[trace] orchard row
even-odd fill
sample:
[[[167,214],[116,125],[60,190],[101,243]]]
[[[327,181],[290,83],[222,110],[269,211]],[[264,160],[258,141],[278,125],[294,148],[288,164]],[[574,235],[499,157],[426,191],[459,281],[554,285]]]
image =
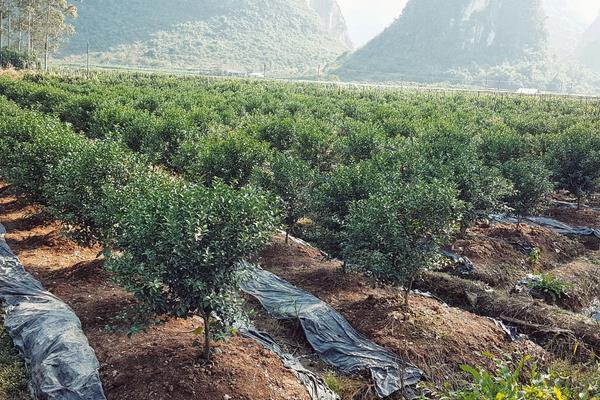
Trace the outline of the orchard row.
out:
[[[42,203],[83,242],[102,242],[112,252],[108,264],[123,285],[159,313],[218,315],[226,325],[236,313],[235,263],[263,246],[282,220],[287,230],[304,236],[332,255],[343,258],[373,278],[403,284],[409,283],[417,272],[433,263],[439,250],[476,219],[491,212],[536,213],[553,190],[567,189],[581,200],[596,191],[600,172],[600,128],[596,105],[561,99],[540,100],[523,97],[474,96],[466,94],[440,95],[381,90],[364,90],[296,84],[134,75],[120,76],[108,74],[89,79],[28,75],[21,79],[0,77],[0,93],[30,112],[6,101],[2,101],[2,175],[23,193]]]

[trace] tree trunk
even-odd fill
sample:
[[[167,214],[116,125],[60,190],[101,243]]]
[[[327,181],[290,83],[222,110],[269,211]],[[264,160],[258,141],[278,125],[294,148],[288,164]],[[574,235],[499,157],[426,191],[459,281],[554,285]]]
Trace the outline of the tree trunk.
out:
[[[31,56],[32,50],[32,44],[33,40],[32,35],[32,13],[30,8],[28,11],[28,55]]]
[[[288,244],[289,240],[289,232],[290,228],[288,227],[286,227],[285,244]]]
[[[49,37],[50,9],[50,0],[47,1],[46,20],[45,34],[44,53],[44,69],[47,73],[48,69],[49,47]]]
[[[204,339],[203,358],[208,361],[209,361],[211,357],[210,354],[210,313],[205,311],[203,311],[203,315],[202,316],[204,324]]]
[[[22,49],[23,30],[22,19],[22,11],[23,7],[22,0],[19,0],[18,7],[18,22],[17,27],[18,31],[17,48],[20,53]]]
[[[12,22],[11,19],[11,15],[10,10],[7,17],[7,48],[9,48],[10,50],[11,44],[11,32],[12,28],[11,26]]]
[[[406,289],[405,288],[404,307],[406,311],[409,311],[410,309],[409,298],[410,293],[412,290],[414,281],[414,277],[411,277],[408,285]]]
[[[3,10],[1,11],[0,12],[0,48],[1,50],[4,46],[4,31],[5,27],[4,24],[5,14]]]

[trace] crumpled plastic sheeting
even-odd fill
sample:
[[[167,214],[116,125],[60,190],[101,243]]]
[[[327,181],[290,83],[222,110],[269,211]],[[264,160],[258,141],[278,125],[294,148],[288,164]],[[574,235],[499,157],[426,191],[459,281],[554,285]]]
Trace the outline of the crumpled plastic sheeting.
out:
[[[278,355],[283,362],[285,367],[291,370],[297,377],[306,389],[309,395],[312,400],[339,400],[339,396],[329,388],[321,378],[303,366],[298,359],[290,354],[284,352],[281,348],[271,336],[264,332],[259,331],[252,327],[238,329],[238,332],[241,336],[255,340],[263,346]]]
[[[451,260],[455,265],[455,270],[458,275],[465,276],[471,276],[475,271],[475,266],[469,258],[465,256],[460,256],[450,251],[446,250],[442,250],[441,253],[443,256]]]
[[[583,314],[589,317],[593,320],[599,322],[600,322],[600,299],[595,299],[583,312]]]
[[[584,209],[590,209],[596,211],[600,211],[600,208],[596,207],[592,207],[587,205],[582,204],[578,206],[578,204],[576,203],[567,202],[563,201],[554,201],[552,204],[560,208],[573,209],[581,208]]]
[[[357,373],[369,369],[378,395],[382,398],[414,385],[419,382],[423,374],[418,368],[405,362],[392,352],[375,344],[353,329],[347,321],[331,307],[314,296],[294,286],[273,274],[244,262],[244,267],[252,271],[251,277],[242,281],[239,288],[258,299],[266,310],[275,317],[281,319],[298,319],[309,343],[323,360],[347,374]]]
[[[508,326],[503,322],[499,320],[494,318],[489,317],[487,318],[491,321],[500,329],[505,333],[506,337],[509,341],[518,341],[526,337],[526,335],[519,334],[517,328],[516,328],[512,326]]]
[[[560,234],[567,236],[594,236],[600,239],[600,229],[585,227],[573,227],[551,218],[543,217],[523,217],[523,223],[530,225],[539,226],[551,229]],[[518,218],[498,214],[494,214],[489,217],[495,221],[505,223],[518,224]]]
[[[31,375],[30,389],[35,399],[54,400],[106,400],[98,373],[99,365],[95,354],[82,331],[80,321],[71,309],[59,299],[44,289],[40,282],[27,273],[16,257],[11,251],[3,237],[6,230],[0,223],[0,297],[3,302],[5,314],[4,324],[8,333],[25,360],[26,365]]]

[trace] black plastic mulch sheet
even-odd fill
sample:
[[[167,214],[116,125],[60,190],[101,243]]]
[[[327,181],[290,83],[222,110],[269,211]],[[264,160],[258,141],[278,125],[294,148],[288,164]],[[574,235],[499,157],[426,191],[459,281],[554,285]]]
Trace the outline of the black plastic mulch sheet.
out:
[[[40,282],[27,273],[17,258],[11,251],[3,237],[6,230],[0,223],[0,294],[5,312],[4,325],[14,344],[24,358],[27,367],[31,375],[30,389],[35,399],[54,400],[106,400],[98,373],[99,365],[95,354],[82,331],[80,321],[69,306],[43,288]]]
[[[330,306],[314,296],[294,286],[273,274],[258,267],[244,263],[244,267],[250,271],[249,277],[241,282],[240,289],[258,299],[266,310],[277,319],[298,319],[309,343],[324,361],[347,374],[352,374],[367,370],[370,371],[378,396],[382,398],[414,385],[419,382],[423,374],[418,368],[405,362],[395,354],[372,342],[352,328],[346,320]]]
[[[543,217],[524,217],[522,222],[529,225],[539,226],[551,229],[560,234],[567,236],[583,236],[587,237],[592,236],[600,238],[600,229],[585,227],[573,227],[551,218]],[[495,221],[505,223],[518,224],[518,218],[504,215],[494,214],[489,217]]]
[[[238,329],[238,333],[242,336],[255,340],[263,346],[277,354],[284,364],[284,366],[293,372],[306,389],[309,395],[312,400],[339,400],[339,396],[328,387],[321,378],[303,366],[298,359],[282,350],[282,349],[271,336],[264,332],[259,331],[252,327]]]

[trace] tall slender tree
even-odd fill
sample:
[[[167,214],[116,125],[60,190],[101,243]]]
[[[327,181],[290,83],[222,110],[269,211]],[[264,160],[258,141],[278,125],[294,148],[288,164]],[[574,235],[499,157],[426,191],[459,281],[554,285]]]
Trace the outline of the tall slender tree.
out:
[[[9,48],[21,52],[26,51],[29,55],[36,54],[42,54],[44,59],[44,65],[47,69],[49,56],[57,50],[64,37],[72,33],[74,29],[69,20],[77,16],[76,7],[67,0],[0,0],[0,48]]]

